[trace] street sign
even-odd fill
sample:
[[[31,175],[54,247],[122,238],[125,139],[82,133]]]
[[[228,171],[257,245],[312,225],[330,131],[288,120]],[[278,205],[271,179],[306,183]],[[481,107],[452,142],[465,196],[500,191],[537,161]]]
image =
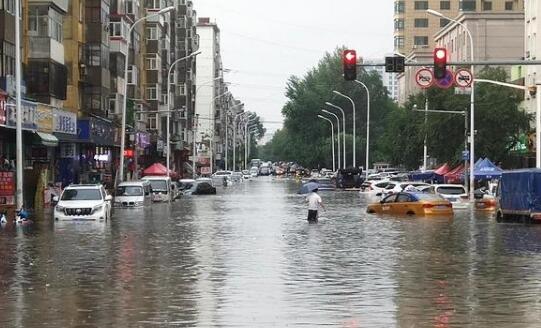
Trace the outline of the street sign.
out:
[[[462,151],[462,160],[467,161],[469,160],[470,156],[469,157],[470,152],[466,150],[464,151]]]
[[[424,68],[419,70],[416,74],[416,83],[422,88],[430,88],[434,83],[434,77],[433,73],[430,69],[426,69]]]
[[[448,70],[446,70],[446,72],[445,76],[441,79],[436,79],[435,82],[436,86],[437,86],[440,88],[447,89],[454,85],[454,75],[452,71]]]
[[[471,72],[469,70],[465,69],[460,69],[455,72],[455,84],[459,87],[465,88],[470,87],[473,81],[473,76]]]

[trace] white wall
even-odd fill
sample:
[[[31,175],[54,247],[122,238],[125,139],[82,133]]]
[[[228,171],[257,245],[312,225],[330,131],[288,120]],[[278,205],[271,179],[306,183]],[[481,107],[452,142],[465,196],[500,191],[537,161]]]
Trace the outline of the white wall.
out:
[[[526,60],[541,60],[541,54],[540,39],[541,35],[541,25],[538,21],[541,17],[541,7],[540,0],[526,0],[525,5],[525,54],[524,56]],[[529,65],[524,67],[526,72],[525,79],[525,86],[532,86],[537,83],[541,83],[541,71],[539,66],[531,66]],[[536,108],[536,103],[535,98],[533,98],[526,92],[524,104],[524,108],[529,112],[534,113]]]
[[[216,53],[215,36],[215,31],[213,26],[198,26],[197,29],[200,39],[200,48],[201,54],[197,56],[196,63],[196,85],[197,91],[196,96],[195,113],[199,115],[199,128],[197,141],[200,142],[202,133],[211,135],[211,122],[209,119],[209,111],[212,113],[211,105],[215,95],[215,69],[215,57]]]

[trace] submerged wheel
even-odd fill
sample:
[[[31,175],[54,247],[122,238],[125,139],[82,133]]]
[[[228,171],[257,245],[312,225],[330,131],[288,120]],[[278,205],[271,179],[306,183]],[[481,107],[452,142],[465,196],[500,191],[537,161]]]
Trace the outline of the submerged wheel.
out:
[[[406,214],[410,216],[414,216],[416,214],[412,211],[408,211]]]

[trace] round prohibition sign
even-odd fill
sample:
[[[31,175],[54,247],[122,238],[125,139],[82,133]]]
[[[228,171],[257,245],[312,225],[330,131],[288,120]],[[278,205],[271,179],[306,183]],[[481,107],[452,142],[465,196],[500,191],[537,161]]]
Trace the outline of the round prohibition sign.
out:
[[[433,73],[430,69],[429,69],[424,68],[417,71],[415,79],[416,79],[416,83],[422,88],[427,89],[425,88],[429,88],[434,84],[435,80]]]
[[[473,81],[473,74],[467,69],[460,69],[455,72],[455,84],[460,87],[465,88],[470,87]]]

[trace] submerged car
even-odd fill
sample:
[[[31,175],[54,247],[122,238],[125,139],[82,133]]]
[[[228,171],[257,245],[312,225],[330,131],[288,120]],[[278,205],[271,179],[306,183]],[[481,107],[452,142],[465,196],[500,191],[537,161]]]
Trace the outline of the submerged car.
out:
[[[214,186],[212,179],[198,179],[193,183],[192,187],[184,192],[184,195],[216,195],[217,191],[215,187]]]
[[[455,184],[441,184],[439,185],[426,186],[422,190],[427,193],[436,194],[444,198],[452,203],[454,208],[464,208],[469,206],[468,193],[463,185]]]
[[[127,182],[123,182],[119,184],[116,190],[114,200],[114,207],[127,208],[135,208],[140,207],[147,206],[151,205],[152,201],[152,191],[151,186],[149,181],[129,181]]]
[[[370,204],[367,209],[367,213],[372,214],[410,215],[413,216],[427,216],[431,215],[442,216],[448,216],[453,215],[453,206],[449,201],[435,194],[400,192],[402,193],[393,194],[386,197],[384,199],[377,203]]]
[[[78,185],[71,185],[65,188],[60,197],[55,197],[56,205],[54,209],[54,219],[58,221],[106,221],[111,217],[112,197],[106,193],[105,188],[101,185],[87,185],[82,184]]]

